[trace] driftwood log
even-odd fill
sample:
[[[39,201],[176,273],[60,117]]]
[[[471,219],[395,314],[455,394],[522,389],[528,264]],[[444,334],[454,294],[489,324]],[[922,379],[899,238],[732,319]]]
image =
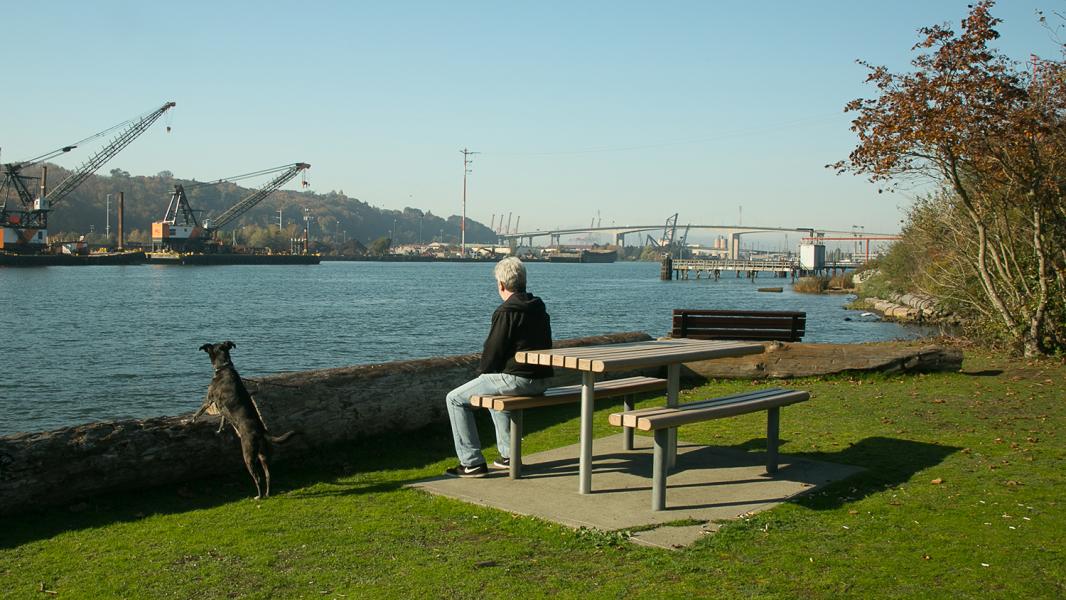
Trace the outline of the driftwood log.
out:
[[[859,344],[826,344],[766,342],[767,351],[761,354],[704,361],[685,364],[681,376],[692,378],[787,378],[822,375],[846,372],[874,371],[883,372],[916,372],[957,371],[962,367],[963,354],[959,349],[927,344],[912,345],[895,342]]]
[[[40,506],[65,504],[100,493],[138,489],[186,481],[220,473],[244,471],[238,443],[231,427],[217,435],[218,417],[203,417],[195,423],[187,423],[192,411],[182,416],[94,423],[44,432],[0,436],[0,514],[9,514]],[[275,458],[282,459],[303,455],[321,447],[379,433],[411,431],[447,419],[444,401],[447,392],[474,377],[480,354],[404,361],[275,375],[246,381],[271,432],[297,431],[299,435],[275,450]],[[555,342],[557,347],[629,342],[651,339],[645,333],[621,333]],[[577,373],[560,370],[554,384],[578,382]],[[200,398],[189,399],[190,409],[198,408]]]

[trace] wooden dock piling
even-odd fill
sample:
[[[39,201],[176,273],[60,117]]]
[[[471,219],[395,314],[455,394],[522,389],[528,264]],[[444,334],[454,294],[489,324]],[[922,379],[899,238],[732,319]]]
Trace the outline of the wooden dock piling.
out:
[[[668,281],[673,279],[673,268],[672,264],[673,262],[671,257],[665,256],[662,260],[660,278],[664,281]]]

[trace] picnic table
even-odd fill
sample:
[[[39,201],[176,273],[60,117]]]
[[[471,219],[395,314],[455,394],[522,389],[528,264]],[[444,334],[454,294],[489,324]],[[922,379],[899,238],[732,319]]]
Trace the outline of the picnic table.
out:
[[[579,493],[591,494],[592,441],[592,423],[594,408],[594,384],[596,374],[667,366],[667,407],[679,405],[680,369],[681,363],[761,353],[765,350],[762,344],[742,341],[703,340],[682,338],[656,340],[630,343],[518,352],[514,357],[517,363],[547,365],[558,368],[578,370],[582,375],[579,474]],[[671,466],[676,456],[676,429],[671,432],[668,451]]]

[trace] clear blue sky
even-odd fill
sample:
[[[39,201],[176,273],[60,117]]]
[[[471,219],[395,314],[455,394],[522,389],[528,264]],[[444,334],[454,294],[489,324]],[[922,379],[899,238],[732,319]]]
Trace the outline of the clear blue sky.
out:
[[[0,104],[0,161],[33,157],[173,100],[177,109],[102,169],[121,168],[141,176],[171,169],[178,177],[211,179],[298,161],[310,162],[312,190],[336,190],[391,210],[413,205],[443,216],[460,212],[463,146],[478,151],[469,180],[468,216],[489,223],[492,213],[521,215],[522,228],[587,225],[599,213],[604,224],[658,224],[677,211],[680,223],[785,226],[897,231],[906,195],[881,195],[860,177],[835,175],[822,165],[846,157],[856,142],[841,107],[852,98],[872,95],[855,58],[905,69],[918,27],[948,21],[957,26],[971,0],[805,2],[439,2],[8,2],[0,47],[8,72]],[[1058,52],[1033,11],[1066,9],[1064,0],[1005,0],[993,12],[1004,19],[1000,48],[1016,58]],[[65,156],[62,165],[74,167],[89,153]]]

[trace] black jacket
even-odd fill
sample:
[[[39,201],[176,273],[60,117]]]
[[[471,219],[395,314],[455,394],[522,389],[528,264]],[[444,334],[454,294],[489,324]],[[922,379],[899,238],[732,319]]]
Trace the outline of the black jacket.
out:
[[[515,362],[514,357],[516,351],[550,349],[552,345],[550,318],[542,300],[526,292],[515,292],[493,312],[491,328],[485,343],[478,372],[482,374],[489,373],[503,373],[535,379],[551,377],[553,373],[550,366],[520,364]]]

